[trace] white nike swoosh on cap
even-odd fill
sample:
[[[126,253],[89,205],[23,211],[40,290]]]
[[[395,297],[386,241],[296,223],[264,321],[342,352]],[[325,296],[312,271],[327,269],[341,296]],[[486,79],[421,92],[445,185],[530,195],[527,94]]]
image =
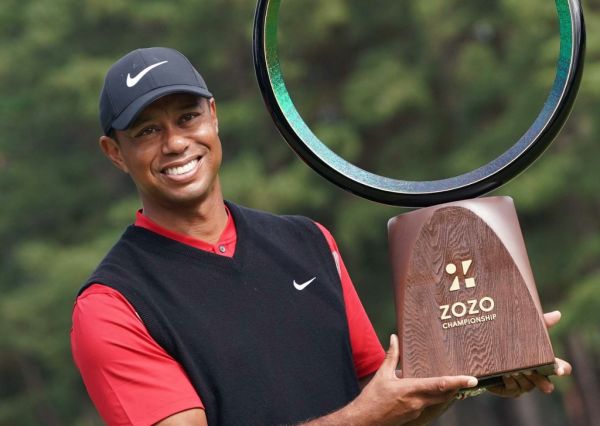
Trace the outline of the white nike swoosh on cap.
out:
[[[307,281],[302,284],[298,284],[294,279],[293,283],[294,287],[298,290],[302,290],[308,286],[310,284],[316,279],[316,276],[314,277],[308,281]]]
[[[126,83],[129,88],[134,87],[148,72],[157,67],[168,62],[169,61],[161,61],[163,62],[156,63],[147,67],[140,72],[134,77],[132,78],[130,74],[128,72]]]

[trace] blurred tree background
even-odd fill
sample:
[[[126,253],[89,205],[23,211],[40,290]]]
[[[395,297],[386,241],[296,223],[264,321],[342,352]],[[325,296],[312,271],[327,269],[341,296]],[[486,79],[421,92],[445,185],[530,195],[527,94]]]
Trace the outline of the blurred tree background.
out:
[[[98,148],[97,98],[105,71],[116,59],[134,48],[158,45],[178,48],[197,65],[217,100],[224,154],[223,181],[226,198],[260,209],[309,215],[330,228],[336,237],[357,288],[383,343],[395,327],[386,231],[387,219],[405,210],[362,200],[327,183],[292,154],[270,121],[255,81],[251,51],[253,0],[1,0],[0,5],[0,363],[0,425],[102,425],[72,363],[69,345],[70,314],[76,291],[140,207],[132,184],[103,157]],[[515,142],[536,117],[553,82],[559,42],[555,3],[550,0],[430,0],[397,2],[388,0],[286,0],[281,7],[280,50],[285,78],[299,110],[314,130],[337,153],[371,171],[405,179],[437,179],[461,173],[486,163]],[[580,94],[569,121],[551,148],[526,172],[495,193],[514,197],[545,311],[561,309],[564,320],[551,334],[556,353],[574,363],[573,377],[555,381],[558,389],[551,397],[535,393],[513,401],[485,395],[458,403],[436,423],[451,426],[465,422],[490,425],[598,425],[600,416],[600,175],[597,168],[600,155],[600,99],[600,39],[594,32],[600,24],[600,0],[584,1],[588,33],[587,63]]]

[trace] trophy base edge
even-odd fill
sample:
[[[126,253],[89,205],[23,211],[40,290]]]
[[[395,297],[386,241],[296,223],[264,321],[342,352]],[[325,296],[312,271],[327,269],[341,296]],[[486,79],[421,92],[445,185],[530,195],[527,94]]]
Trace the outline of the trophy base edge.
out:
[[[457,399],[463,399],[470,397],[477,396],[485,392],[486,389],[503,383],[502,378],[506,373],[523,373],[527,371],[534,371],[539,374],[545,376],[549,376],[555,374],[555,363],[551,363],[512,371],[504,373],[492,375],[490,376],[478,377],[478,385],[474,388],[467,388],[459,390],[457,395]]]

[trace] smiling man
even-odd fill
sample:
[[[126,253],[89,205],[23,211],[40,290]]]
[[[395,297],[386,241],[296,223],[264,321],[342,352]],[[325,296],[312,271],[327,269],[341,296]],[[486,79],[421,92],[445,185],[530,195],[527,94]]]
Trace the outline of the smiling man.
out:
[[[392,335],[386,357],[353,286],[332,236],[320,225],[300,216],[278,216],[223,201],[218,169],[222,158],[216,103],[199,73],[181,53],[164,47],[133,50],[113,65],[107,74],[99,103],[103,133],[99,146],[116,167],[130,175],[137,188],[143,208],[79,292],[74,309],[71,335],[73,356],[88,391],[101,416],[110,425],[265,425],[288,424],[327,425],[368,425],[416,421],[422,423],[445,407],[459,389],[476,386],[476,378],[464,376],[403,380],[398,373],[398,340]],[[553,387],[546,378],[534,375],[507,378],[502,392],[513,396],[536,387],[549,393]],[[559,360],[559,374],[568,374],[571,366]]]

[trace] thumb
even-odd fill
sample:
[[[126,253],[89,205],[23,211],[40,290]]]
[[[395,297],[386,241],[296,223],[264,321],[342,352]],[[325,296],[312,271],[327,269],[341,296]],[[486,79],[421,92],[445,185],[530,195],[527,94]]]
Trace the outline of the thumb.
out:
[[[544,313],[544,319],[546,327],[549,329],[560,321],[561,317],[561,315],[560,311],[555,311],[548,313]]]
[[[383,362],[380,368],[384,373],[392,375],[394,377],[396,377],[396,369],[398,365],[399,361],[399,345],[398,338],[396,334],[392,334],[390,337],[390,345]]]

